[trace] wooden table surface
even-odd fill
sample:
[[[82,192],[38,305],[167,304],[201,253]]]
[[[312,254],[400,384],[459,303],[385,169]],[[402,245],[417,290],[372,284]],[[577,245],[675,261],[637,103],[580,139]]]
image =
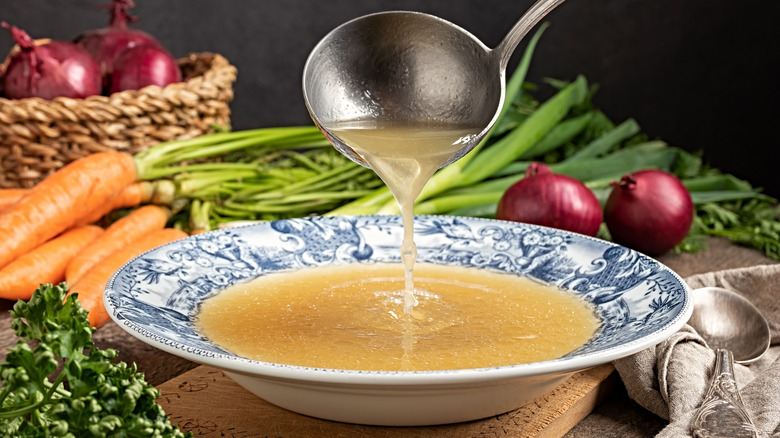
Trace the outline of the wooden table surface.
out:
[[[628,398],[622,385],[617,386],[603,404],[567,433],[566,437],[652,437],[666,424],[663,420],[649,413]],[[151,384],[159,385],[199,365],[151,347],[128,334],[112,321],[97,330],[94,335],[95,344],[101,348],[113,348],[119,351],[119,359],[130,363],[135,362]],[[708,239],[708,248],[700,253],[668,254],[657,258],[683,277],[711,271],[776,263],[759,252],[751,249],[736,246],[724,239]],[[10,328],[10,317],[8,311],[14,303],[0,299],[0,359],[5,357],[6,349],[17,341]]]

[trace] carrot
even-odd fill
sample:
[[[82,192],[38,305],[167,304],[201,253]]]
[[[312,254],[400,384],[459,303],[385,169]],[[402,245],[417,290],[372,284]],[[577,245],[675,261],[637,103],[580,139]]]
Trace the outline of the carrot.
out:
[[[81,220],[79,224],[90,224],[95,222],[107,214],[117,209],[127,207],[133,207],[150,202],[159,205],[169,206],[174,204],[176,189],[174,183],[169,180],[161,180],[157,181],[139,181],[131,184],[124,189],[103,206]]]
[[[150,204],[135,209],[128,215],[118,220],[109,226],[102,235],[73,258],[66,269],[65,278],[68,284],[75,284],[85,272],[100,261],[119,249],[129,245],[152,232],[164,228],[169,217],[169,211],[165,208]]]
[[[0,189],[0,211],[11,205],[15,203],[30,191],[28,189],[14,188],[8,188],[6,189]]]
[[[29,299],[36,288],[45,283],[57,284],[65,280],[65,269],[69,262],[76,254],[93,241],[104,231],[101,227],[90,225],[71,229],[16,259],[0,271],[0,298],[15,300],[21,299],[25,300]]]
[[[120,208],[136,206],[151,201],[156,194],[157,185],[151,182],[143,181],[133,183],[126,187],[116,195],[109,201],[80,221],[81,225],[91,224],[110,212]],[[0,189],[0,211],[6,207],[13,204],[29,192],[29,189],[15,188],[10,188],[6,189]]]
[[[79,223],[81,219],[107,202],[121,190],[136,180],[136,168],[132,155],[120,152],[100,152],[75,160],[49,176],[35,186],[19,201],[0,212],[0,241],[2,245],[0,252],[0,269],[21,255],[33,249],[69,228]]]
[[[137,206],[150,200],[154,191],[152,183],[146,182],[136,182],[127,186],[105,203],[80,220],[80,224],[90,224],[96,222],[105,215],[116,209],[127,207]]]
[[[126,263],[147,251],[164,244],[187,236],[186,232],[171,228],[166,228],[151,233],[135,242],[130,246],[125,247],[113,253],[94,266],[69,288],[71,293],[76,293],[81,304],[88,312],[88,317],[91,325],[96,328],[108,321],[109,317],[103,303],[103,295],[106,284],[113,274]]]

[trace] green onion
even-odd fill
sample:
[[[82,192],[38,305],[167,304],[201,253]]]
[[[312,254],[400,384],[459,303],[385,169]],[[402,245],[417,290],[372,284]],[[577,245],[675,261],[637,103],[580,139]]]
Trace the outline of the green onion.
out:
[[[571,82],[549,79],[544,81],[557,90],[545,102],[537,102],[532,94],[536,87],[525,81],[532,56],[546,24],[531,38],[519,65],[507,82],[505,98],[494,127],[480,144],[459,160],[441,169],[427,182],[415,205],[415,214],[442,214],[493,217],[498,202],[506,189],[522,178],[531,161],[546,162],[554,172],[577,178],[593,191],[603,205],[609,195],[612,182],[631,172],[652,168],[670,171],[681,179],[692,196],[697,212],[693,229],[678,250],[699,250],[703,236],[720,236],[761,250],[771,257],[780,258],[780,208],[776,199],[766,196],[746,182],[707,166],[700,156],[657,140],[649,140],[633,118],[616,124],[594,106],[592,99],[597,86],[590,86],[581,75]],[[356,164],[337,152],[315,126],[292,126],[215,133],[188,140],[165,142],[136,155],[139,178],[173,186],[171,204],[176,211],[175,225],[203,232],[229,222],[265,220],[316,215],[363,214],[398,214],[398,207],[390,191],[371,170]]]
[[[637,134],[640,129],[638,124],[632,119],[627,120],[589,143],[568,158],[571,161],[598,157],[607,153],[617,148],[619,144]]]
[[[595,113],[591,111],[583,114],[563,121],[551,129],[546,136],[530,148],[521,154],[519,158],[524,159],[539,156],[556,149],[571,141],[585,129],[591,122]]]

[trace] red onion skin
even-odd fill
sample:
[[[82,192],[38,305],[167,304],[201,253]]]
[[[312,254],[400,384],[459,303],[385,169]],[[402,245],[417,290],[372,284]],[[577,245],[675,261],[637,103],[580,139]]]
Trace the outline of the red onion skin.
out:
[[[557,228],[591,236],[595,236],[598,232],[603,216],[601,206],[593,193],[579,180],[563,175],[552,173],[547,166],[533,162],[526,172],[526,176],[508,188],[498,203],[496,214],[497,219],[507,220]]]
[[[129,14],[128,10],[134,7],[134,2],[130,0],[115,0],[107,6],[111,9],[111,17],[107,27],[88,31],[77,37],[74,42],[83,47],[89,52],[99,65],[101,73],[104,78],[111,73],[115,61],[122,52],[130,48],[140,45],[154,45],[162,47],[158,41],[151,35],[142,31],[128,28],[127,23],[137,21],[137,19]]]
[[[181,81],[181,71],[176,60],[164,48],[156,46],[136,46],[125,51],[119,56],[114,64],[114,69],[109,76],[109,93],[113,93],[128,90],[136,90],[151,85],[164,86]]]
[[[689,232],[693,219],[695,210],[690,194],[680,180],[670,173],[655,169],[639,171],[625,176],[615,183],[605,205],[604,218],[613,241],[651,256],[656,256],[666,253],[682,241]]]
[[[98,65],[84,49],[72,43],[63,41],[53,41],[37,46],[28,35],[14,26],[9,26],[4,23],[4,27],[9,28],[21,50],[11,55],[3,79],[4,97],[11,99],[20,99],[32,97],[51,99],[58,97],[83,98],[101,93],[101,81]]]
[[[113,69],[113,65],[119,55],[125,50],[140,45],[153,45],[160,46],[160,43],[152,36],[142,31],[125,28],[120,28],[108,27],[85,33],[76,39],[75,42],[89,52],[99,65],[101,73],[104,77],[110,74]]]

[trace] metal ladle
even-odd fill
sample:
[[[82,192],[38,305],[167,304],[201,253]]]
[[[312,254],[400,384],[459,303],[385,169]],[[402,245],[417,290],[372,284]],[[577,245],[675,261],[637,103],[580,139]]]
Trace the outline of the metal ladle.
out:
[[[411,121],[440,122],[472,128],[479,132],[443,165],[450,164],[464,155],[481,141],[495,122],[505,100],[505,74],[508,61],[521,40],[533,26],[564,0],[538,0],[516,23],[495,49],[488,48],[469,32],[443,19],[425,13],[397,11],[371,14],[348,21],[331,31],[313,49],[304,66],[303,79],[304,100],[312,118],[340,152],[359,164],[369,167],[364,160],[327,127],[339,122],[352,121]]]
[[[715,369],[708,392],[694,419],[691,429],[695,437],[760,437],[759,432],[749,416],[742,402],[734,376],[733,363],[748,364],[758,359],[769,349],[771,338],[768,323],[758,309],[744,297],[723,288],[706,287],[692,290],[694,309],[688,324],[693,327],[716,353]]]

